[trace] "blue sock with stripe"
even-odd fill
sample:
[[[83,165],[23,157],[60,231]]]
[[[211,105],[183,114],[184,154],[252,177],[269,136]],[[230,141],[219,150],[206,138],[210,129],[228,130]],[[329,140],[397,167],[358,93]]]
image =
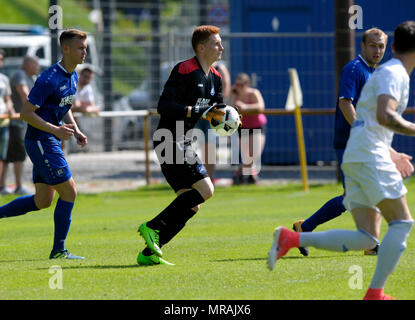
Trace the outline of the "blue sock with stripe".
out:
[[[65,241],[68,234],[71,222],[71,216],[74,205],[74,203],[65,201],[59,198],[56,205],[54,213],[54,223],[55,227],[54,236],[53,250],[61,250],[65,249]]]
[[[315,212],[312,216],[305,220],[301,226],[303,232],[310,232],[314,230],[317,226],[335,218],[343,213],[346,209],[343,204],[343,196],[339,196],[330,200],[323,205],[319,210]]]
[[[36,205],[34,199],[34,195],[24,195],[0,207],[0,218],[14,217],[16,216],[23,215],[29,212],[33,211],[37,211],[39,210]]]

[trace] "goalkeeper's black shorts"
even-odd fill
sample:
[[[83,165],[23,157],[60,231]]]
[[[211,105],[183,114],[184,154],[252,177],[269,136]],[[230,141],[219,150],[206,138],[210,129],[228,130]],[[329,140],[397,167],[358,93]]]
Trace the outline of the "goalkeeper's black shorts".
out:
[[[156,153],[159,160],[162,172],[167,182],[173,189],[176,192],[182,189],[191,189],[193,184],[209,176],[202,162],[196,153],[192,148],[190,143],[185,145],[181,144],[177,145],[173,148],[174,151],[171,158],[167,156],[168,150],[164,150],[162,155],[159,153],[163,150],[156,150]]]

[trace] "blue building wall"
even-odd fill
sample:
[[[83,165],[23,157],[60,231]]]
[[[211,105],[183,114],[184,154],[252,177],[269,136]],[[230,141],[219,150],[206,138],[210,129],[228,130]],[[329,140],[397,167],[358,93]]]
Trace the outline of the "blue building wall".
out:
[[[231,38],[231,75],[233,80],[238,72],[258,75],[257,87],[263,93],[267,108],[284,108],[289,86],[289,82],[287,69],[291,67],[297,68],[304,95],[304,108],[334,108],[337,97],[336,88],[334,46],[334,0],[230,0],[230,32],[237,32],[284,33],[305,33],[303,37],[261,38]],[[356,54],[360,53],[361,32],[372,27],[377,27],[392,35],[395,27],[402,21],[415,19],[415,0],[398,0],[394,1],[384,0],[355,0],[355,4],[363,8],[363,30],[356,30]],[[298,163],[298,158],[294,120],[287,116],[268,116],[267,140],[262,159],[264,164],[285,164]],[[304,116],[303,121],[307,152],[307,159],[309,163],[335,160],[335,155],[332,147],[334,116]],[[394,145],[398,150],[415,155],[415,139],[396,135]],[[411,93],[409,106],[414,106],[415,74],[411,78]],[[391,35],[383,63],[392,57],[390,46],[393,39]],[[278,30],[273,29],[272,20],[278,19]],[[408,120],[414,120],[414,116],[408,116]]]

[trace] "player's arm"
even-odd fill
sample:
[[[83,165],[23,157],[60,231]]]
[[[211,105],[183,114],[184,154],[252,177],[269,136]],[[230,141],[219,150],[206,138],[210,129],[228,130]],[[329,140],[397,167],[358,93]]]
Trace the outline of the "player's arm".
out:
[[[397,100],[393,97],[389,95],[382,94],[378,96],[377,105],[377,119],[380,125],[382,125],[395,132],[400,134],[414,136],[415,134],[415,124],[406,120],[398,113],[396,111],[398,104]]]
[[[222,118],[225,113],[222,109],[226,108],[226,104],[222,103],[215,103],[214,105],[210,106],[188,106],[187,113],[186,117],[196,119],[202,118],[210,122],[211,123],[213,118],[216,122],[221,122]]]
[[[179,120],[184,120],[187,116],[189,107],[188,105],[181,103],[189,92],[186,92],[186,79],[184,75],[178,73],[178,64],[172,71],[167,81],[164,86],[163,91],[158,102],[157,111],[160,115]]]
[[[354,105],[352,104],[352,100],[347,98],[343,98],[339,100],[339,107],[341,111],[347,122],[351,125],[356,119],[356,113]]]
[[[349,63],[343,68],[340,76],[339,91],[339,108],[347,122],[351,125],[356,118],[356,114],[355,107],[352,102],[354,98],[357,95],[358,89],[362,87],[366,81],[362,73],[356,71],[352,64]]]
[[[222,103],[219,103],[213,106],[206,106],[202,107],[196,106],[187,106],[186,113],[186,118],[193,118],[198,119],[202,117],[202,118],[211,122],[212,118],[218,121],[220,121],[222,116],[226,113],[220,109],[225,107],[226,105]]]
[[[65,114],[64,118],[64,122],[73,126],[74,131],[74,135],[76,139],[78,144],[82,147],[84,147],[87,143],[87,138],[80,130],[74,118],[71,110],[69,109],[67,113]]]
[[[50,133],[54,135],[62,140],[67,140],[74,134],[74,130],[72,124],[67,124],[60,126],[56,126],[44,120],[39,116],[35,113],[38,107],[34,105],[27,100],[24,104],[20,113],[20,119],[23,120],[32,126],[40,130]]]
[[[189,118],[197,119],[203,116],[207,109],[211,108],[210,113],[214,113],[217,108],[212,108],[209,106],[189,106],[180,102],[187,99],[184,98],[189,94],[186,84],[188,82],[186,76],[178,73],[178,64],[172,71],[165,85],[157,106],[157,110],[159,114],[173,119],[182,120]],[[222,116],[224,114],[222,110],[221,112]]]

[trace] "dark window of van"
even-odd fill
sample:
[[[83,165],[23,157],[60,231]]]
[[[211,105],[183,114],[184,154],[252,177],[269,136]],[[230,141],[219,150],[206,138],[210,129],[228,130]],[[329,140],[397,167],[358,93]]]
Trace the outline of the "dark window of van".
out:
[[[8,58],[20,58],[26,55],[27,51],[28,51],[28,47],[4,47],[1,49],[5,50],[6,56]]]
[[[43,59],[45,58],[45,52],[44,47],[40,47],[39,50],[38,48],[35,54],[38,58]]]

